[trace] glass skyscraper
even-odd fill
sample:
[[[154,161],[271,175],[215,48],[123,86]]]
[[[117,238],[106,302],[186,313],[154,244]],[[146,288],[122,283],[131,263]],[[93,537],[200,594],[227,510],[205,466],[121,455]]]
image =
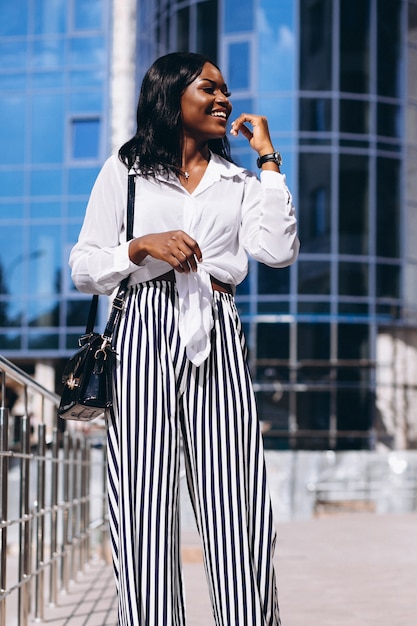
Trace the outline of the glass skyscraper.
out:
[[[88,310],[88,300],[76,292],[71,283],[67,262],[69,250],[77,236],[91,186],[108,151],[110,4],[101,0],[16,0],[0,4],[0,322],[0,352],[10,359],[29,362],[46,358],[60,359],[68,350],[72,350]]]
[[[285,174],[298,212],[301,250],[298,262],[288,269],[275,270],[253,263],[248,277],[238,290],[237,300],[249,342],[251,366],[268,448],[373,448],[377,440],[391,447],[417,446],[417,420],[413,414],[417,385],[417,253],[414,243],[417,233],[417,3],[412,0],[191,0],[126,0],[135,10],[137,92],[143,73],[157,56],[176,49],[203,52],[219,64],[232,91],[234,114],[246,111],[267,115],[275,147],[283,153]],[[0,199],[0,283],[1,353],[19,359],[60,358],[70,350],[86,316],[87,299],[74,291],[66,266],[68,251],[78,232],[89,188],[110,146],[109,87],[112,6],[104,1],[61,0],[40,2],[20,1],[0,8],[0,107],[2,148]],[[233,157],[240,164],[256,170],[256,157],[244,139],[231,137]],[[136,103],[131,99],[132,120]]]

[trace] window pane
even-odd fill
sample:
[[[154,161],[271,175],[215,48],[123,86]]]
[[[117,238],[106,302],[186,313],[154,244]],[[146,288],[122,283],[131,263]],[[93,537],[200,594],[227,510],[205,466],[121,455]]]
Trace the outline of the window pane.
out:
[[[316,299],[303,301],[300,297],[298,300],[298,312],[301,314],[305,314],[330,315],[330,305],[328,301],[321,301]]]
[[[288,434],[282,434],[282,431],[288,431],[290,414],[289,405],[289,394],[279,389],[279,383],[278,381],[277,391],[261,391],[257,392],[256,396],[260,420],[264,423],[263,439],[265,448],[269,450],[272,449],[288,449]]]
[[[264,301],[260,296],[258,302],[258,313],[263,314],[280,315],[289,313],[289,304],[288,300],[283,300],[279,299],[270,301],[268,300]]]
[[[339,228],[340,232],[339,239],[340,253],[353,254],[368,254],[368,215],[369,189],[368,170],[369,162],[367,158],[358,156],[340,155],[339,189]]]
[[[396,265],[379,264],[377,265],[376,288],[376,293],[377,297],[400,298],[400,267]]]
[[[331,131],[331,103],[330,99],[320,98],[300,98],[299,122],[300,130],[303,131],[320,132]]]
[[[369,61],[370,57],[369,50],[369,17],[370,3],[363,0],[352,0],[340,3],[340,32],[341,36],[340,47],[340,91],[359,93],[365,93],[369,91]]]
[[[216,62],[217,58],[217,25],[218,21],[217,10],[217,0],[208,0],[208,1],[197,3],[197,52],[201,53]]]
[[[403,3],[390,0],[378,0],[377,15],[377,43],[378,47],[377,60],[377,90],[379,95],[396,97],[400,96],[401,90],[401,75],[403,60],[401,45],[403,38],[401,31],[401,12]]]
[[[61,215],[61,204],[57,202],[45,200],[37,201],[35,200],[31,202],[30,211],[31,217],[36,218],[59,218]]]
[[[295,89],[296,67],[296,57],[295,14],[293,0],[259,0],[259,19],[257,25],[258,35],[259,56],[258,75],[259,87],[261,91],[269,92],[273,90],[288,91]]]
[[[332,0],[316,0],[308,3],[300,2],[300,62],[299,66],[300,78],[300,87],[304,90],[329,90],[331,86],[331,64],[332,56],[331,52],[332,32]]]
[[[0,71],[7,68],[7,70],[16,69],[26,69],[27,57],[27,41],[9,41],[5,39],[0,41]],[[13,77],[14,79],[14,72]]]
[[[33,52],[31,56],[31,63],[34,68],[39,69],[45,69],[58,68],[64,66],[65,62],[65,40],[52,38],[46,38],[48,39],[35,40],[33,43]]]
[[[74,0],[74,28],[77,30],[85,30],[100,29],[101,27],[102,4],[101,0]]]
[[[33,300],[29,301],[28,314],[28,326],[39,328],[58,327],[59,325],[59,304],[58,300],[50,299],[46,300]]]
[[[97,65],[104,66],[105,62],[104,41],[103,37],[82,37],[78,38],[73,38],[70,42],[70,61],[71,65]]]
[[[368,302],[362,303],[354,301],[343,301],[339,300],[338,307],[339,315],[343,316],[346,315],[359,317],[359,315],[363,317],[368,316],[369,310],[369,306]]]
[[[14,72],[10,74],[2,74],[0,71],[0,90],[17,92],[18,90],[25,91],[27,87],[27,74],[22,72]]]
[[[85,327],[87,320],[90,307],[91,298],[87,300],[83,299],[83,300],[72,301],[68,301],[67,308],[66,325],[72,327]]]
[[[366,102],[354,100],[340,100],[340,129],[342,133],[365,134],[369,133],[369,104]]]
[[[18,219],[23,217],[24,213],[24,207],[22,203],[18,201],[14,201],[10,199],[11,200],[0,203],[0,219]]]
[[[377,218],[376,222],[377,234],[377,256],[390,257],[396,257],[400,256],[400,247],[399,243],[400,235],[399,231],[400,221],[400,205],[399,200],[401,196],[400,181],[400,163],[395,160],[383,158],[377,158]]]
[[[86,87],[89,89],[98,88],[102,87],[104,77],[103,72],[99,69],[90,71],[85,70],[79,71],[76,70],[69,73],[70,77],[70,85],[71,89],[76,89],[82,87]]]
[[[65,78],[65,74],[61,71],[55,70],[47,71],[43,70],[41,71],[37,71],[32,75],[33,87],[34,89],[39,90],[49,89],[50,88],[56,91],[59,88],[64,88]]]
[[[339,262],[339,295],[360,296],[368,296],[368,265],[361,263],[357,263]]]
[[[40,294],[49,295],[59,292],[60,286],[61,252],[61,230],[60,226],[33,225],[30,229],[30,248],[28,253],[32,256],[33,260],[30,266],[30,281],[28,289],[30,294]]]
[[[400,107],[383,103],[379,103],[377,109],[377,134],[380,136],[399,138],[402,136],[402,122],[401,109]]]
[[[102,109],[103,103],[103,97],[101,91],[91,92],[84,92],[86,91],[76,92],[72,91],[70,95],[70,109],[72,113],[84,113],[91,112],[95,114]]]
[[[297,425],[299,430],[328,430],[330,421],[330,394],[327,392],[308,391],[297,394]],[[297,449],[310,449],[314,450],[321,449],[328,449],[329,443],[329,439],[326,435],[317,435],[302,437],[297,437]]]
[[[21,347],[21,340],[22,334],[19,332],[18,334],[12,333],[0,333],[0,348],[2,351],[11,350],[19,350]]]
[[[23,229],[15,226],[7,226],[2,224],[0,228],[0,266],[1,278],[0,293],[4,295],[19,295],[21,291],[21,287],[23,283],[23,273],[24,263],[27,257],[24,249],[23,236]]]
[[[300,238],[302,242],[304,252],[328,252],[330,248],[330,198],[331,194],[330,185],[331,178],[330,167],[330,155],[324,154],[301,154],[299,162],[299,220]]]
[[[227,33],[253,30],[254,26],[253,1],[251,0],[230,0],[227,2],[223,3],[224,7],[224,18],[225,32]]]
[[[64,132],[63,118],[64,116],[64,97],[60,95],[44,94],[46,95],[39,94],[33,97],[32,126],[32,159],[34,163],[61,163],[63,158]]]
[[[100,121],[97,117],[96,119],[81,119],[72,121],[72,153],[71,155],[73,159],[97,159],[99,155]]]
[[[232,89],[245,89],[249,88],[250,50],[249,43],[245,42],[229,44],[229,68],[228,73],[229,87]]]
[[[267,116],[270,127],[274,129],[274,132],[278,132],[283,131],[287,133],[295,127],[295,111],[293,98],[277,96],[272,98],[260,98],[260,109],[263,115]]]
[[[330,293],[330,263],[323,261],[297,261],[298,273],[298,292],[301,294],[317,294],[317,296]]]
[[[369,358],[369,341],[368,334],[369,330],[367,325],[355,324],[339,324],[338,329],[338,359],[365,359]]]
[[[28,346],[30,350],[57,350],[59,347],[59,335],[57,334],[43,333],[37,332],[29,334],[29,339]]]
[[[189,7],[186,7],[178,11],[177,16],[177,51],[189,51],[189,36],[190,22]]]
[[[26,103],[24,96],[14,95],[5,95],[4,93],[0,99],[0,143],[1,147],[0,154],[0,164],[10,165],[22,163],[24,160],[25,135],[26,129],[25,119]]]
[[[318,323],[310,324],[298,323],[298,336],[297,343],[298,359],[303,360],[328,360],[330,356],[330,325]]]
[[[26,34],[28,22],[28,0],[17,0],[9,1],[3,0],[0,4],[0,36],[7,35],[21,35]]]
[[[275,324],[258,323],[257,328],[257,357],[260,359],[289,359],[289,325],[281,323]]]
[[[339,431],[345,431],[349,430],[356,431],[366,431],[372,427],[373,401],[371,392],[367,390],[339,390],[337,394],[337,427]],[[344,449],[369,449],[370,442],[366,433],[361,437],[353,435],[349,436],[346,432],[347,436],[339,437],[337,447],[339,450]]]
[[[0,197],[22,197],[23,193],[22,178],[22,171],[11,171],[5,170],[0,172]]]
[[[258,293],[263,295],[268,294],[289,294],[289,288],[290,268],[272,268],[262,264],[258,264]]]
[[[66,28],[67,2],[64,0],[37,0],[35,6],[34,23],[35,33],[38,34],[64,33]]]
[[[55,195],[60,195],[62,192],[62,172],[60,169],[56,170],[49,169],[47,170],[32,171],[31,176],[31,194],[35,196],[46,195],[52,196]]]

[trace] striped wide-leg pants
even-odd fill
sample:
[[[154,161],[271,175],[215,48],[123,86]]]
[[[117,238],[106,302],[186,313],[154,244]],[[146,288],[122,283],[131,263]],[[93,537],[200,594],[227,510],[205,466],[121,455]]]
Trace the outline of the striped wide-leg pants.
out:
[[[109,416],[108,441],[108,483],[110,528],[118,598],[118,626],[185,626],[185,605],[181,571],[180,548],[179,473],[181,436],[184,451],[188,486],[202,543],[205,567],[216,626],[279,626],[280,622],[273,560],[275,536],[261,437],[252,388],[245,357],[245,344],[233,296],[214,291],[212,345],[210,357],[198,368],[187,359],[178,331],[178,298],[174,282],[151,281],[131,288],[117,338],[118,358],[114,407]]]

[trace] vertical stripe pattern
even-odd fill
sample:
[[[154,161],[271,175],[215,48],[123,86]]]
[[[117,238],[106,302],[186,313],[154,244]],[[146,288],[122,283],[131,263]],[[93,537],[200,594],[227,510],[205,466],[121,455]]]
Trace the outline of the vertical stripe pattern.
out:
[[[178,331],[178,301],[175,283],[154,281],[131,288],[117,339],[118,358],[114,407],[109,416],[108,441],[108,482],[111,538],[119,607],[118,612],[119,626],[185,626],[185,608],[180,561],[179,456],[181,437],[184,451],[187,481],[203,548],[204,562],[216,626],[280,626],[273,558],[275,535],[260,432],[252,387],[245,359],[245,344],[233,296],[214,291],[212,345],[210,357],[198,368],[187,359]]]

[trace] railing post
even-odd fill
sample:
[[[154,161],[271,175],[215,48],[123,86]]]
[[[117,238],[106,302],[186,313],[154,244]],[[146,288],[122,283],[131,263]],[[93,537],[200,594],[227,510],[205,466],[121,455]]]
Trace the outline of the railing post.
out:
[[[30,591],[30,582],[24,580],[30,575],[30,522],[29,518],[30,514],[29,496],[30,476],[30,421],[27,409],[27,389],[25,389],[25,414],[21,419],[21,450],[22,456],[21,461],[20,484],[20,509],[19,554],[19,581],[24,583],[19,587],[18,598],[18,622],[19,626],[27,626],[29,613]]]
[[[70,539],[69,513],[70,499],[70,485],[69,481],[70,471],[69,463],[70,459],[70,451],[71,441],[69,433],[66,431],[63,437],[63,501],[64,505],[63,514],[63,547],[62,570],[61,575],[63,588],[67,593],[69,589],[68,554],[71,540]]]
[[[0,501],[0,520],[1,524],[7,521],[8,515],[8,456],[5,454],[8,450],[8,430],[9,426],[8,413],[8,409],[1,405],[0,410],[0,481],[1,488]],[[4,593],[7,588],[7,526],[1,525],[0,530],[0,594]],[[0,602],[0,626],[6,626],[6,600],[4,597]],[[5,394],[5,386],[4,382],[5,376],[3,373],[2,380],[2,402],[4,402]]]
[[[51,471],[51,546],[50,550],[51,554],[50,581],[50,593],[49,600],[50,604],[55,606],[57,603],[57,595],[58,591],[57,580],[58,567],[57,560],[58,556],[57,551],[57,525],[58,489],[58,468],[59,446],[59,434],[56,427],[53,432],[52,446]]]
[[[35,588],[35,619],[42,622],[44,618],[44,571],[43,567],[44,563],[45,521],[45,517],[44,513],[45,507],[45,466],[46,444],[46,427],[44,423],[38,424],[38,437],[37,454],[38,458],[37,465],[37,497],[36,510],[37,514],[36,521],[36,570],[38,573],[36,577]]]
[[[81,466],[80,489],[81,506],[80,517],[80,565],[82,570],[84,570],[89,556],[89,500],[88,496],[90,495],[89,482],[89,476],[88,465],[90,458],[90,448],[88,440],[84,439],[82,443],[81,452]]]
[[[79,476],[78,465],[79,457],[80,441],[78,437],[75,437],[73,442],[72,471],[72,543],[71,566],[71,579],[76,580],[79,563],[78,557],[79,545]]]

